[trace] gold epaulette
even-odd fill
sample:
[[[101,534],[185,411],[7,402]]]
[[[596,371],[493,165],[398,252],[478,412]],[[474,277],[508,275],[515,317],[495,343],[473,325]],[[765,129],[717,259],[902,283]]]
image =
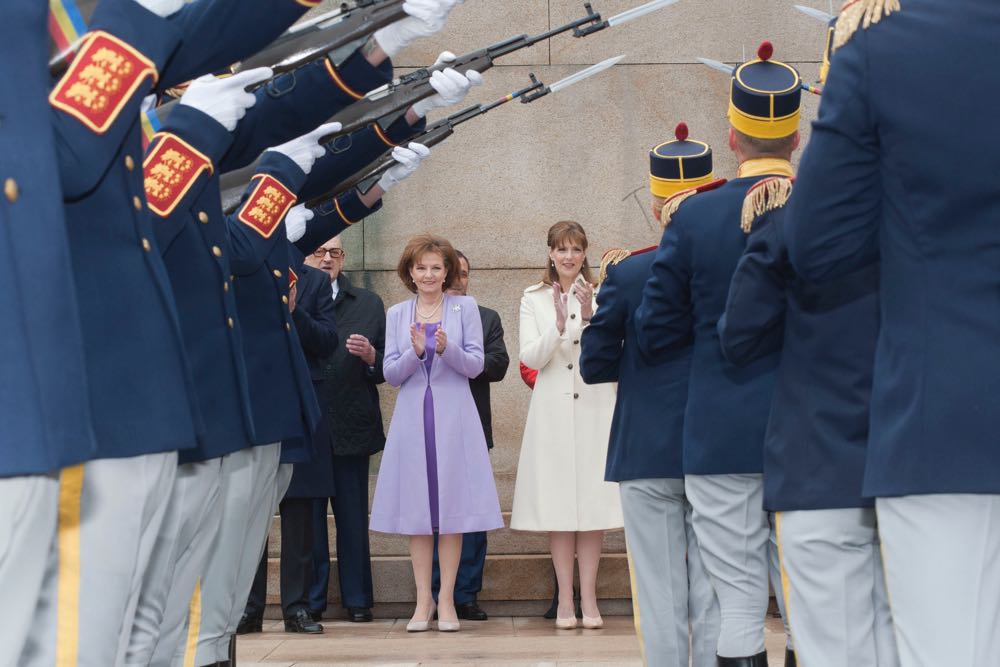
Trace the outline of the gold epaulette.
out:
[[[782,207],[786,204],[791,194],[794,179],[782,176],[776,176],[761,180],[748,190],[743,203],[741,218],[741,228],[743,232],[749,234],[754,220],[765,213]]]
[[[673,216],[677,211],[682,203],[693,195],[715,189],[725,184],[727,179],[718,179],[697,187],[680,191],[664,201],[660,216],[661,226],[665,228],[671,221]]]
[[[631,251],[620,248],[614,248],[607,251],[603,256],[601,262],[598,279],[598,285],[603,283],[607,276],[607,270],[609,266],[618,264],[631,255]]]
[[[853,0],[843,5],[836,23],[832,47],[832,52],[846,44],[860,27],[866,29],[892,13],[900,10],[899,0]]]

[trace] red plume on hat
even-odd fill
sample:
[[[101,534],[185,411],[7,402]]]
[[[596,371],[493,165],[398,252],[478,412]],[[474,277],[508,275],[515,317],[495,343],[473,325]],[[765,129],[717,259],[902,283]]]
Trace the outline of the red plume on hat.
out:
[[[679,122],[675,129],[675,138],[679,141],[686,141],[689,135],[688,126],[683,122]]]
[[[757,52],[758,58],[763,61],[768,61],[773,55],[774,49],[773,44],[769,41],[765,39],[760,45]]]

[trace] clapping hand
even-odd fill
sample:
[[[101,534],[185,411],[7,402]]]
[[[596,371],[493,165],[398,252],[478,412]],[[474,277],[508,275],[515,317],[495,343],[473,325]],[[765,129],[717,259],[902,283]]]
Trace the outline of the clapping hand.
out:
[[[443,354],[447,345],[447,335],[443,328],[444,327],[438,327],[435,333],[436,349],[436,353],[439,355]]]
[[[564,334],[567,319],[568,309],[568,295],[564,294],[559,283],[555,282],[553,285],[553,297],[556,314],[556,323],[557,329],[560,335]]]
[[[578,279],[573,285],[572,290],[581,306],[581,316],[584,321],[589,321],[593,315],[593,303],[594,287],[582,279]]]
[[[349,353],[361,359],[368,366],[374,366],[376,358],[376,350],[365,336],[358,334],[352,334],[347,338],[346,347]]]
[[[414,350],[418,357],[422,358],[424,355],[426,343],[426,326],[420,323],[411,323],[410,329],[411,341]]]

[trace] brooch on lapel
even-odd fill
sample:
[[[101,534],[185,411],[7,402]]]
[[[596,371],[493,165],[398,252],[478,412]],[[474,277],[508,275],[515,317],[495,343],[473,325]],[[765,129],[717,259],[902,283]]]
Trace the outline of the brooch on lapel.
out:
[[[452,309],[453,311],[458,312],[462,309],[460,304],[457,304],[452,307]]]

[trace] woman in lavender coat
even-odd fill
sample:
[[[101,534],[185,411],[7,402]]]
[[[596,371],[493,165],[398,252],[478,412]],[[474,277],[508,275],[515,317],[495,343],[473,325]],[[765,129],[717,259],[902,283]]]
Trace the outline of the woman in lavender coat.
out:
[[[373,531],[410,535],[410,552],[417,592],[416,608],[407,631],[427,631],[435,609],[431,591],[434,534],[439,536],[441,583],[438,598],[439,631],[458,631],[459,625],[453,601],[454,584],[461,553],[462,533],[487,531],[503,525],[485,437],[468,381],[483,372],[484,358],[482,325],[476,302],[471,297],[448,295],[444,292],[457,279],[458,257],[450,243],[442,238],[427,234],[409,240],[397,267],[399,277],[416,298],[392,306],[387,312],[384,377],[391,385],[400,387],[378,476],[370,525]]]

